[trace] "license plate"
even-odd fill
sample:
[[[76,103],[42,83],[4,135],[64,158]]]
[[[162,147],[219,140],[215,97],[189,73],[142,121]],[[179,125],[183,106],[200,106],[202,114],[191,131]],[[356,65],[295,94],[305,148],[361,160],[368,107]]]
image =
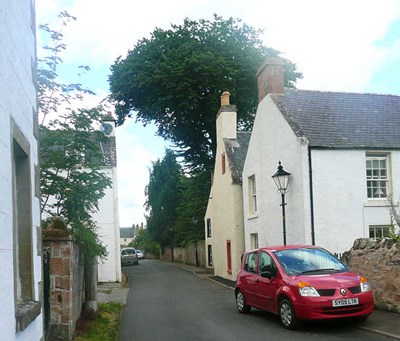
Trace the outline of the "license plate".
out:
[[[356,305],[359,303],[358,300],[358,298],[351,298],[349,299],[343,299],[333,300],[332,302],[332,306],[335,307],[345,306]]]

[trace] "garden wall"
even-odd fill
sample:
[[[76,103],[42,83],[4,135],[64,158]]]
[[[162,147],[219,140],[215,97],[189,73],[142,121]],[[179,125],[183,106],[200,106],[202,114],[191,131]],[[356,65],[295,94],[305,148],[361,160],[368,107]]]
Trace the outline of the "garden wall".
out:
[[[379,309],[400,313],[400,242],[390,239],[377,240],[361,238],[354,241],[353,246],[350,251],[344,253],[341,259],[351,270],[360,274],[368,279],[373,289],[375,302],[375,306]]]
[[[161,254],[160,259],[166,261],[170,261],[192,265],[196,265],[196,243],[191,243],[184,247],[176,247],[172,249],[170,248],[165,249]],[[198,265],[204,268],[206,263],[205,254],[205,246],[204,241],[197,241],[197,253]]]

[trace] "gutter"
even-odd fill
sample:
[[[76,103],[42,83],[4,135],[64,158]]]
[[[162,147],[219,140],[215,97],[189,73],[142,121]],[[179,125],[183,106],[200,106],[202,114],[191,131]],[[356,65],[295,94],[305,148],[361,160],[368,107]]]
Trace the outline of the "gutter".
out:
[[[314,216],[314,212],[313,193],[313,186],[312,167],[311,147],[309,146],[308,146],[308,154],[309,172],[309,176],[310,196],[310,205],[311,225],[311,233],[312,245],[315,245],[315,235]]]

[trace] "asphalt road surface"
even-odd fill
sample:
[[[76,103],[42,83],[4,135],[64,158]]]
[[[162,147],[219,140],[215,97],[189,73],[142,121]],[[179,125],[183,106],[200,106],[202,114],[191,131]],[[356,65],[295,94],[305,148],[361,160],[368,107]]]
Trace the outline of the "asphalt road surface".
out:
[[[297,331],[289,331],[282,327],[277,316],[261,311],[252,309],[249,315],[239,314],[236,309],[233,290],[166,263],[150,260],[142,260],[139,265],[123,267],[123,271],[128,272],[130,288],[125,309],[122,316],[120,340],[125,341],[163,340],[168,341],[216,340],[220,341],[251,340],[307,341],[352,340],[374,341],[391,339],[382,336],[357,329],[351,321],[332,321],[321,323],[309,323],[302,325]]]

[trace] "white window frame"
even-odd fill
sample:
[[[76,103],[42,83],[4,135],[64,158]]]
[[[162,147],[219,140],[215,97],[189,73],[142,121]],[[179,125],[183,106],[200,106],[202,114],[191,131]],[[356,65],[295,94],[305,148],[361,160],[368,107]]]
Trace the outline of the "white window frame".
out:
[[[383,239],[381,238],[389,237],[388,236],[390,232],[390,225],[370,225],[369,228],[369,237],[373,239]],[[375,236],[377,235],[377,231],[379,231],[381,236]],[[373,236],[371,236],[371,231],[375,232]]]
[[[389,154],[378,154],[366,153],[366,182],[367,196],[368,200],[386,200],[390,192],[390,161]],[[385,167],[382,167],[382,162],[385,162]]]
[[[253,249],[258,249],[259,247],[258,237],[258,233],[251,233],[250,236],[250,248]]]
[[[258,207],[257,206],[257,198],[256,183],[256,179],[254,173],[252,176],[248,177],[248,185],[249,205],[249,214],[252,215],[256,215]]]

